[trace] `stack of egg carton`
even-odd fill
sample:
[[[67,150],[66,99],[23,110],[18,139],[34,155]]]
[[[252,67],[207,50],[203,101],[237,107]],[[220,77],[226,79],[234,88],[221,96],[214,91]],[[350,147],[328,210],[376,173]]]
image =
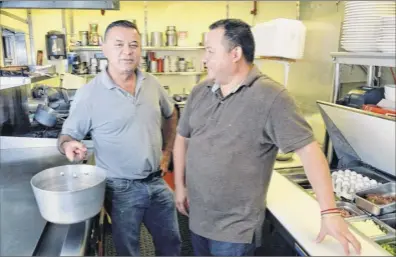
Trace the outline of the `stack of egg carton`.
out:
[[[332,174],[333,191],[335,192],[338,197],[342,197],[349,200],[354,200],[355,194],[356,192],[372,188],[377,186],[381,184],[381,183],[375,180],[349,169],[345,169],[347,170],[342,170],[334,171]]]

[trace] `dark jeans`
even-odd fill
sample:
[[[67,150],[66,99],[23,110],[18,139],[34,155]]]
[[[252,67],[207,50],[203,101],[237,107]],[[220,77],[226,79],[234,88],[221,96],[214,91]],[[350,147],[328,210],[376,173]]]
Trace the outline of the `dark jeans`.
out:
[[[198,235],[191,231],[191,239],[195,257],[196,256],[254,256],[256,246],[254,242],[250,243],[234,243],[218,241],[209,239]]]
[[[140,252],[139,248],[140,230],[143,222],[152,236],[156,251],[156,255],[167,256],[180,256],[181,246],[181,241],[173,193],[160,176],[147,181],[119,179],[108,179],[107,184],[105,206],[106,210],[110,213],[112,220],[112,232],[114,244],[118,255],[127,256],[139,256]]]

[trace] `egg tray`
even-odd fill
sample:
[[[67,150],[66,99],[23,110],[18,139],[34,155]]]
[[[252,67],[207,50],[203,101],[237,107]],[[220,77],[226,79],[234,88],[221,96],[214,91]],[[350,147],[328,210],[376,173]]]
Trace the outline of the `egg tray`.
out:
[[[385,184],[386,183],[390,182],[390,180],[384,176],[383,176],[375,171],[365,166],[353,166],[351,167],[331,170],[331,175],[335,172],[340,170],[344,171],[348,169],[357,173],[358,174],[362,175],[363,177],[367,177],[371,180],[376,180],[378,184],[379,183]],[[355,201],[355,196],[357,195],[353,194],[344,195],[344,193],[340,193],[339,197],[347,199],[349,201]],[[334,186],[333,190],[336,194],[336,190]],[[363,189],[366,190],[368,189]]]
[[[331,174],[334,172],[341,170],[346,171],[344,170],[350,169],[348,170],[354,171],[358,174],[360,174],[374,180],[383,184],[390,182],[391,182],[391,180],[371,169],[367,167],[363,166],[351,166],[353,167],[343,168],[331,170]]]

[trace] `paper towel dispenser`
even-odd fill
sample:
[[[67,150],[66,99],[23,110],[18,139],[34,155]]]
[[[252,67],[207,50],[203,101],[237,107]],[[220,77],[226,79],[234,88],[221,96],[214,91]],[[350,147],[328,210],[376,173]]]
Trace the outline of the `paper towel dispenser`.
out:
[[[0,1],[0,9],[10,8],[21,9],[81,9],[91,9],[116,10],[120,10],[120,5],[119,0],[112,0],[90,1],[82,1],[78,0],[68,1],[59,0],[51,1],[43,1],[31,0],[25,1],[7,0],[5,1]]]
[[[302,21],[290,19],[281,18],[258,24],[251,29],[255,40],[256,50],[256,56],[263,57],[280,57],[290,59],[302,59],[304,51],[306,34],[306,28]]]

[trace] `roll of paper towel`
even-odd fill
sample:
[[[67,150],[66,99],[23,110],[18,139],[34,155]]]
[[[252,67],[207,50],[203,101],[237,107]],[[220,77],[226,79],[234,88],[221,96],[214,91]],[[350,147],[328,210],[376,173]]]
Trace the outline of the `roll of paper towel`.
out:
[[[301,21],[281,18],[279,19],[275,19],[268,22],[258,24],[252,28],[253,35],[255,40],[256,48],[255,56],[272,57],[279,57],[291,59],[302,59],[304,51],[306,32],[306,27]]]

